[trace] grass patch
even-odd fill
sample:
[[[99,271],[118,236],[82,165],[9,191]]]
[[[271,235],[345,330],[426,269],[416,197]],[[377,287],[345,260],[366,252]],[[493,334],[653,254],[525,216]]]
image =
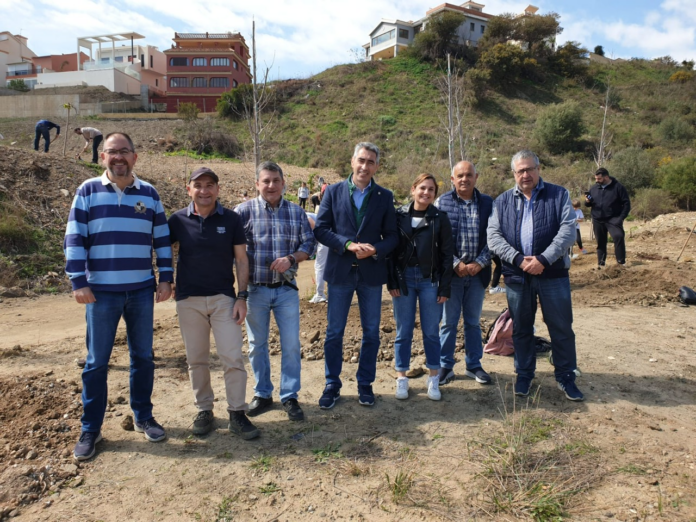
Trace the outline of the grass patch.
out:
[[[252,457],[249,467],[254,470],[262,472],[268,472],[273,466],[275,462],[275,458],[276,457],[264,454],[263,455],[257,456]]]
[[[407,496],[413,485],[414,481],[412,473],[403,470],[399,470],[392,480],[387,472],[385,476],[388,489],[392,495],[392,499],[395,504],[401,503]]]
[[[233,509],[233,505],[236,501],[238,497],[224,497],[219,506],[216,516],[216,522],[232,522],[235,518],[234,510]]]
[[[620,467],[615,470],[619,473],[622,473],[634,475],[646,475],[647,471],[641,467],[633,464],[628,464],[630,465]]]
[[[281,489],[278,485],[273,482],[270,482],[259,488],[260,493],[265,495],[269,495],[273,493],[281,491]]]
[[[327,463],[330,459],[335,458],[341,458],[344,456],[339,452],[340,447],[339,443],[334,444],[330,442],[328,445],[322,448],[311,450],[315,458],[315,462],[323,464]]]
[[[566,428],[562,417],[529,409],[518,411],[503,411],[503,424],[501,432],[495,437],[480,443],[472,456],[479,462],[484,462],[485,468],[478,476],[481,486],[475,502],[482,512],[494,517],[511,516],[539,521],[564,520],[578,495],[588,490],[601,478],[599,452],[586,442],[573,436],[571,431]]]

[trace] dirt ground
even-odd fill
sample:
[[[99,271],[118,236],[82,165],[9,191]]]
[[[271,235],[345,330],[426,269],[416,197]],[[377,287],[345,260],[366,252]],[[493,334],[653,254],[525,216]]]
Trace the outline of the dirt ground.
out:
[[[326,324],[326,305],[308,303],[313,291],[312,262],[302,263],[300,277],[303,386],[300,397],[307,421],[292,424],[277,403],[273,410],[253,419],[263,436],[249,443],[228,435],[221,368],[217,356],[212,357],[213,385],[222,402],[216,405],[217,430],[205,437],[193,437],[190,430],[195,413],[173,301],[156,305],[155,334],[156,376],[153,400],[156,418],[168,429],[168,441],[154,445],[121,424],[129,415],[128,356],[124,329],[117,335],[109,376],[109,406],[97,455],[90,462],[75,464],[70,455],[79,434],[81,376],[74,360],[84,355],[84,310],[66,294],[0,300],[0,519],[93,521],[152,520],[174,521],[207,520],[557,520],[557,503],[568,520],[696,520],[696,397],[695,308],[681,305],[676,296],[681,284],[696,288],[696,237],[692,237],[679,263],[675,260],[696,219],[696,212],[661,216],[648,223],[626,223],[629,267],[620,270],[611,259],[605,269],[598,270],[588,226],[582,228],[589,254],[575,259],[571,272],[581,389],[587,401],[572,404],[556,388],[551,364],[540,356],[533,400],[516,401],[510,389],[515,377],[512,358],[485,355],[483,362],[495,384],[486,387],[462,377],[442,388],[443,401],[428,401],[423,377],[412,378],[409,401],[394,399],[393,346],[395,331],[388,294],[384,294],[375,408],[358,405],[353,358],[358,352],[361,334],[356,305],[352,308],[345,336],[344,385],[340,402],[329,412],[317,408],[323,386],[322,340]],[[25,202],[33,190],[40,207],[63,218],[70,199],[58,189],[72,190],[93,171],[62,160],[58,154],[36,155],[16,147],[1,150],[6,160],[0,167],[0,187]],[[154,150],[141,156],[136,169],[157,184],[168,208],[177,208],[186,202],[181,187],[185,159],[165,157]],[[223,197],[232,200],[242,187],[251,187],[251,175],[242,164],[220,163],[213,166],[223,179]],[[506,304],[504,294],[486,295],[482,323],[484,332]],[[281,364],[276,331],[271,343],[273,381],[277,384]],[[14,163],[27,168],[35,162],[43,168],[28,182],[11,168]],[[421,339],[416,331],[412,369],[423,364]],[[540,311],[536,323],[538,335],[547,335]],[[308,177],[307,170],[288,168],[289,176]],[[456,371],[463,373],[463,351],[458,347]],[[246,399],[253,397],[253,376],[249,374]]]

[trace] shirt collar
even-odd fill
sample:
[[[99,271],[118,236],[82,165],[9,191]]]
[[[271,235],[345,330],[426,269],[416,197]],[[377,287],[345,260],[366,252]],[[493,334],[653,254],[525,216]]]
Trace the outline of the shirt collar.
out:
[[[195,210],[195,206],[192,200],[188,205],[187,210],[187,216],[196,215]],[[224,209],[222,205],[221,205],[219,201],[216,201],[216,207],[214,211],[211,215],[216,213],[221,215],[224,213]]]
[[[544,183],[542,178],[540,176],[537,186],[533,189],[532,194],[532,198],[541,190],[544,188]],[[517,184],[515,186],[515,195],[518,196],[523,196],[523,192],[522,192]]]
[[[460,197],[456,190],[456,188],[453,192],[453,193],[455,200],[460,201],[467,204],[472,202],[477,203],[478,201],[478,196],[477,191],[478,190],[474,189],[471,200],[466,200]]]
[[[106,171],[105,170],[101,177],[102,186],[103,185],[116,185],[115,183],[110,180],[108,176]],[[134,180],[132,184],[126,188],[135,187],[136,189],[140,189],[140,181],[136,174],[134,172],[133,175]]]
[[[372,179],[370,179],[370,181],[368,185],[365,189],[361,189],[354,184],[352,180],[352,174],[351,174],[348,179],[348,183],[350,190],[351,194],[356,190],[360,191],[362,193],[367,191],[371,189],[372,183]]]
[[[262,207],[268,209],[275,210],[276,208],[277,207],[272,207],[268,201],[266,201],[260,194],[257,198],[257,199]],[[279,203],[277,209],[279,209],[283,206],[285,201],[284,197],[281,196],[280,202]]]

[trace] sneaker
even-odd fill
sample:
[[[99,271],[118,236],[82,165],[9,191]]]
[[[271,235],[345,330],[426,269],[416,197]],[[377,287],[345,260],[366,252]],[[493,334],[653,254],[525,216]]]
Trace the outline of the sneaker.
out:
[[[210,432],[214,427],[215,422],[213,412],[209,410],[200,411],[199,412],[194,419],[193,423],[193,427],[192,431],[194,435],[204,435]]]
[[[468,377],[475,379],[478,383],[486,385],[492,383],[491,377],[482,369],[484,368],[479,367],[471,370],[467,368],[464,374]]]
[[[96,452],[96,444],[102,440],[102,436],[100,432],[96,433],[92,432],[81,432],[80,438],[74,448],[73,456],[78,461],[84,461],[93,457]]]
[[[489,294],[506,293],[506,292],[505,288],[498,286],[496,287],[494,287],[489,290]]]
[[[428,398],[434,401],[438,401],[441,400],[441,393],[439,390],[439,376],[435,375],[437,376],[428,377],[427,382],[427,394]]]
[[[315,304],[327,302],[327,298],[323,296],[316,294],[308,301],[311,303]]]
[[[271,408],[273,402],[273,398],[263,398],[255,395],[249,405],[249,409],[247,415],[251,417],[257,416]]]
[[[584,396],[580,390],[577,387],[574,380],[568,379],[562,382],[558,382],[558,388],[564,392],[567,399],[573,401],[584,401]]]
[[[400,377],[396,379],[396,387],[395,398],[401,400],[408,399],[409,395],[409,379],[406,377]]]
[[[579,256],[579,254],[573,254],[571,257],[571,259],[577,259]]]
[[[374,405],[375,401],[375,397],[371,385],[358,385],[359,403],[364,406],[370,407]]]
[[[515,382],[514,387],[514,394],[518,396],[526,397],[530,395],[531,381],[533,380],[523,376],[518,375]]]
[[[325,388],[319,401],[319,405],[321,409],[330,409],[334,407],[336,403],[340,396],[340,385],[336,384],[327,384]]]
[[[303,411],[299,405],[297,399],[291,398],[282,403],[283,409],[287,412],[288,416],[291,421],[304,421],[304,415]]]
[[[439,386],[445,385],[455,380],[455,374],[453,370],[454,369],[440,368],[438,376],[439,380]]]
[[[146,439],[151,442],[159,442],[166,439],[166,433],[163,427],[154,420],[156,419],[152,418],[142,422],[134,422],[134,430],[139,433],[144,433]]]
[[[230,420],[228,428],[230,433],[238,435],[245,440],[250,440],[259,437],[260,432],[249,420],[245,412],[243,411],[234,411],[230,413]]]

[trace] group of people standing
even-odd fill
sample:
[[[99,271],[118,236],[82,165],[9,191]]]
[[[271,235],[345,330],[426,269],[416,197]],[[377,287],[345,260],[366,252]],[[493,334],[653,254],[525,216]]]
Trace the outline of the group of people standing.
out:
[[[175,298],[196,410],[192,431],[200,436],[215,428],[214,397],[209,368],[211,330],[224,373],[230,432],[251,440],[261,433],[249,419],[273,408],[273,384],[269,354],[270,316],[272,312],[279,330],[281,353],[279,395],[283,410],[293,422],[305,419],[298,399],[301,386],[300,307],[296,276],[298,265],[314,255],[318,243],[323,249],[323,276],[328,286],[327,324],[324,341],[325,385],[318,407],[332,409],[341,397],[344,335],[352,300],[357,295],[362,337],[356,375],[358,403],[373,406],[384,284],[392,295],[397,331],[395,345],[396,399],[409,398],[408,379],[416,311],[418,307],[426,358],[428,399],[441,400],[440,386],[454,381],[456,336],[460,316],[464,315],[465,375],[484,385],[492,382],[482,365],[481,313],[484,295],[491,277],[491,255],[500,257],[514,329],[516,395],[529,396],[536,365],[533,328],[538,298],[550,333],[556,381],[569,400],[584,400],[575,383],[576,354],[569,280],[569,250],[575,240],[575,214],[566,189],[543,181],[537,156],[526,149],[514,155],[511,163],[516,185],[495,200],[476,189],[478,175],[473,164],[463,161],[454,166],[451,179],[454,188],[438,198],[438,184],[432,175],[422,174],[412,183],[412,202],[395,210],[392,192],[374,182],[380,161],[380,148],[366,141],[355,145],[349,178],[324,189],[318,214],[308,216],[302,208],[284,198],[285,180],[281,166],[264,161],[255,172],[258,195],[229,210],[219,203],[219,176],[206,166],[193,171],[186,186],[191,203],[167,219],[156,189],[132,172],[138,158],[131,138],[122,132],[106,135],[101,158],[105,170],[102,176],[88,180],[77,189],[64,238],[67,269],[77,302],[86,305],[88,355],[82,377],[84,409],[81,434],[73,452],[76,459],[85,460],[95,455],[107,403],[107,370],[118,322],[125,318],[131,364],[130,387],[136,430],[154,443],[166,439],[166,430],[153,418],[151,398],[154,379],[152,320],[154,302]],[[253,398],[248,406],[245,397],[247,377],[242,354],[242,323],[248,334],[249,359],[255,382]],[[171,245],[179,243],[175,288]],[[156,253],[157,278],[152,266],[152,250]]]

